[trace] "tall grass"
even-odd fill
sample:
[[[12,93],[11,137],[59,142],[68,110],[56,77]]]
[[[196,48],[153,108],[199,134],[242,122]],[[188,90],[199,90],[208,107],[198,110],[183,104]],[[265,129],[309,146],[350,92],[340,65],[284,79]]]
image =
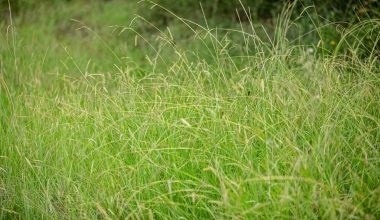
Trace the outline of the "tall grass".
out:
[[[150,45],[152,50],[144,64],[133,62],[114,48],[117,43],[99,39],[100,35],[84,38],[93,43],[76,53],[74,47],[81,45],[83,36],[71,36],[73,40],[65,44],[52,37],[50,30],[35,33],[40,39],[31,38],[28,24],[9,28],[1,35],[0,104],[0,212],[1,218],[40,219],[98,218],[105,219],[222,219],[226,218],[247,219],[253,218],[332,219],[376,219],[380,217],[379,158],[380,96],[379,61],[374,49],[365,47],[372,53],[365,58],[360,57],[355,49],[340,50],[350,37],[355,38],[355,48],[362,47],[360,27],[379,31],[379,20],[373,20],[348,29],[332,56],[321,56],[309,48],[288,40],[287,34],[292,22],[285,11],[281,21],[276,28],[274,38],[259,37],[257,28],[253,22],[235,30],[223,30],[193,23],[174,14],[172,15],[193,33],[184,43],[180,37],[175,44],[176,32],[169,29],[161,30],[158,39],[136,38],[138,49],[145,51]],[[102,66],[101,59],[106,63],[115,63],[115,67],[91,68],[91,61],[81,59],[100,48],[107,48],[89,57],[99,61],[92,65]],[[125,34],[136,34],[135,29],[125,28],[111,36],[116,37]],[[47,44],[43,39],[47,40],[54,53],[47,51]]]

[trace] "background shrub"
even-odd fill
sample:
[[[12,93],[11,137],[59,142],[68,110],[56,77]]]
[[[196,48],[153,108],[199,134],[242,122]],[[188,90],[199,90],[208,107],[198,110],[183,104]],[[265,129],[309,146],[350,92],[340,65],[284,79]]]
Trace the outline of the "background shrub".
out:
[[[19,11],[24,11],[32,9],[39,6],[40,5],[50,4],[54,4],[62,2],[69,2],[72,0],[8,0],[0,0],[0,17],[5,18],[3,17],[7,17],[8,14],[9,16],[9,2],[13,14],[17,14],[21,12]]]
[[[182,17],[198,21],[204,19],[200,5],[201,5],[208,19],[221,19],[228,22],[232,21],[247,20],[246,14],[241,4],[243,4],[251,19],[255,20],[275,18],[276,16],[286,4],[294,2],[294,0],[285,1],[275,0],[197,0],[199,1],[191,0],[156,0],[154,1],[145,1],[151,3],[155,3]],[[375,18],[380,16],[380,3],[375,0],[363,0],[359,1],[349,0],[302,0],[298,2],[296,9],[299,13],[307,6],[315,5],[315,11],[322,17],[334,21],[341,21],[352,22],[368,18]],[[142,14],[151,18],[155,18],[156,23],[167,25],[165,24],[173,18],[170,14],[164,10],[153,7],[153,10],[145,10],[148,8],[143,6]]]

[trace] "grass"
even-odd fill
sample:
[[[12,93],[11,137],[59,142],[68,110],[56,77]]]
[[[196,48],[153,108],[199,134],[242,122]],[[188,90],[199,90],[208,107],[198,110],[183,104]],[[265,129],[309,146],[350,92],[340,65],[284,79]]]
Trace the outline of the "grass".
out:
[[[172,42],[187,25],[179,25],[151,37],[143,30],[137,39],[133,30],[126,29],[134,16],[123,17],[123,10],[134,10],[135,5],[116,2],[86,6],[77,2],[57,9],[35,9],[51,15],[31,15],[27,21],[15,16],[13,26],[2,23],[0,58],[0,216],[4,219],[75,219],[79,218],[100,219],[252,219],[378,219],[380,215],[380,159],[379,154],[380,132],[380,94],[379,61],[373,49],[367,58],[360,58],[359,53],[363,48],[357,30],[363,27],[371,33],[379,30],[379,21],[374,20],[347,30],[334,54],[323,56],[296,41],[289,41],[286,34],[291,25],[288,17],[274,31],[275,37],[270,40],[255,35],[256,26],[226,31],[195,25],[177,17],[178,24],[183,22],[194,30]],[[344,52],[340,49],[350,37],[359,39]],[[75,15],[87,14],[80,20]],[[115,24],[122,27],[107,27]]]

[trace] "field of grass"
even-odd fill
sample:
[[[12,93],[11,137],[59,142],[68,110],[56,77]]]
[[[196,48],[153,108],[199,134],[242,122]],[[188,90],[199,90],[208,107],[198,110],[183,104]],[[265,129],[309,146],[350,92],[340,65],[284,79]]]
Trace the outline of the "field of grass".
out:
[[[114,1],[107,3],[74,3],[42,7],[26,12],[0,24],[0,219],[286,219],[380,219],[380,64],[374,47],[366,46],[364,35],[376,36],[373,46],[379,42],[380,20],[365,21],[344,30],[340,41],[329,43],[336,47],[327,55],[315,44],[302,44],[308,35],[289,40],[289,32],[294,28],[285,11],[280,22],[267,32],[257,23],[243,23],[230,30],[212,28],[208,24],[198,25],[177,17],[173,26],[157,30],[142,18],[135,19],[136,4]],[[314,27],[317,35],[320,27]],[[360,55],[361,51],[367,52],[365,56]]]

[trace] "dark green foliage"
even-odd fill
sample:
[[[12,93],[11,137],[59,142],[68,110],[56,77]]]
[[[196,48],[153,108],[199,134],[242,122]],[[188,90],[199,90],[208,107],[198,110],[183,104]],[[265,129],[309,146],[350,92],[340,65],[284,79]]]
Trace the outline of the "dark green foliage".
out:
[[[3,18],[9,15],[9,7],[14,15],[22,11],[32,9],[39,6],[39,5],[46,4],[55,4],[61,2],[69,2],[72,0],[0,0],[0,17]]]
[[[376,0],[305,0],[301,2],[305,5],[314,5],[319,15],[334,21],[353,21],[362,20],[368,18],[375,18],[380,16],[380,2]]]
[[[227,22],[245,21],[249,18],[255,20],[265,20],[275,18],[281,10],[287,4],[297,2],[296,10],[300,12],[307,6],[315,6],[315,9],[319,15],[330,20],[337,21],[350,21],[361,20],[367,18],[376,18],[380,16],[380,3],[376,0],[291,0],[284,1],[282,0],[151,0],[144,0],[140,12],[143,16],[154,20],[156,24],[161,24],[165,25],[174,18],[166,11],[158,7],[154,7],[150,11],[151,6],[156,4],[182,17],[197,21],[204,19],[201,7],[207,19],[214,19]],[[22,10],[28,10],[42,5],[59,3],[73,1],[71,0],[9,0],[12,12],[14,14],[18,13]],[[0,17],[5,17],[9,12],[9,7],[8,0],[0,0]],[[89,1],[107,1],[105,0],[86,0]]]
[[[292,0],[285,1],[275,0],[191,0],[155,0],[153,1],[144,1],[153,5],[157,4],[161,7],[153,7],[153,10],[147,10],[148,7],[144,7],[141,11],[142,15],[153,18],[156,23],[166,25],[173,18],[168,11],[170,11],[182,17],[193,20],[199,21],[204,19],[202,8],[207,19],[212,19],[223,20],[228,22],[233,21],[247,21],[248,19],[259,20],[265,20],[275,18],[286,5],[290,3],[296,3],[295,14],[299,14],[306,6],[313,6],[318,14],[322,17],[330,21],[340,21],[351,22],[361,20],[368,18],[375,18],[380,16],[380,3],[375,0],[363,0],[359,1],[349,0],[302,0],[298,1]]]
[[[344,37],[344,30],[352,25],[361,21],[380,17],[380,2],[373,0],[361,0],[357,1],[351,0],[290,0],[286,1],[274,0],[184,0],[180,1],[176,0],[145,0],[140,9],[140,14],[150,22],[159,27],[170,25],[170,21],[179,21],[176,16],[191,20],[204,26],[205,18],[211,26],[233,26],[240,22],[245,23],[251,21],[256,24],[262,24],[266,29],[271,38],[273,37],[273,30],[276,25],[282,25],[284,17],[281,14],[281,10],[288,9],[292,6],[292,10],[284,14],[290,14],[290,20],[296,24],[288,30],[286,36],[291,41],[296,39],[301,35],[308,33],[302,40],[302,44],[309,45],[315,45],[319,54],[331,56],[335,51],[344,54],[348,51],[356,51],[362,57],[373,57],[378,47],[378,29],[364,30]],[[363,37],[361,46],[352,43],[358,35]]]
[[[231,22],[246,21],[250,18],[257,19],[268,19],[273,17],[275,13],[281,10],[284,1],[276,0],[201,0],[197,1],[189,0],[178,1],[174,0],[158,0],[154,1],[145,1],[154,5],[159,5],[148,11],[146,10],[148,5],[144,4],[142,8],[141,13],[144,17],[147,16],[151,18],[155,18],[155,23],[167,25],[167,22],[173,18],[168,11],[185,18],[192,20],[199,21],[204,19],[204,15],[208,19],[215,19],[219,21],[222,20],[226,22]]]

